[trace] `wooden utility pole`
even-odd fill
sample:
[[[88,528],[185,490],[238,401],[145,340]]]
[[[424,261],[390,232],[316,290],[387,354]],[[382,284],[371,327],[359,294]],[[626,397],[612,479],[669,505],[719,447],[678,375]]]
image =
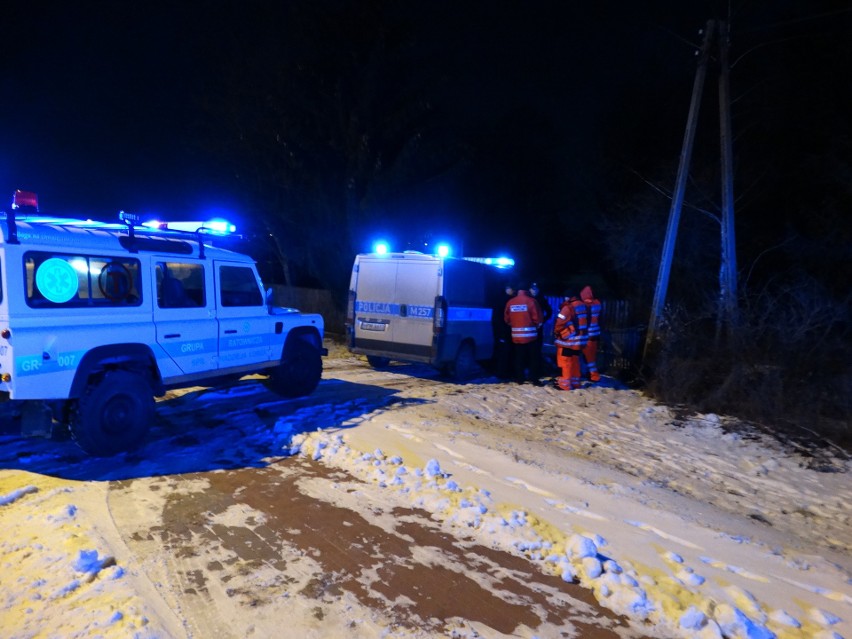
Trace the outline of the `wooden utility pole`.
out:
[[[722,325],[732,329],[738,322],[737,293],[737,267],[734,216],[732,133],[730,100],[730,70],[728,60],[729,35],[728,26],[724,21],[710,20],[707,25],[697,67],[690,108],[661,260],[643,354],[647,354],[655,338],[665,301],[688,173],[707,64],[715,43],[717,47],[720,70],[718,85],[722,196],[721,243],[721,254],[719,278],[720,290],[717,324],[717,336],[721,334]]]
[[[722,244],[720,275],[720,293],[719,326],[726,325],[731,329],[738,324],[737,291],[737,268],[734,215],[732,127],[731,122],[730,91],[728,53],[729,39],[728,24],[719,21],[719,60],[720,64],[719,91],[722,200],[721,204],[722,216],[721,232]]]
[[[672,199],[667,229],[644,350],[646,356],[650,345],[653,342],[665,301],[681,212],[689,170],[695,133],[706,73],[706,69],[714,33],[715,21],[709,20],[706,27],[694,82],[691,101],[679,164],[675,188]]]

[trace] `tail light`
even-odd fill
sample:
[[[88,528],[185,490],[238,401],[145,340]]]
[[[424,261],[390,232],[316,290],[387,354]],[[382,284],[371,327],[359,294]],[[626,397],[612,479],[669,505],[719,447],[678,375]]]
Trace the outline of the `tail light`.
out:
[[[347,308],[346,310],[345,323],[349,325],[354,325],[355,315],[355,308],[356,294],[354,290],[350,290],[348,294]]]
[[[433,331],[436,336],[442,333],[445,327],[446,319],[446,302],[443,296],[439,296],[435,298],[434,318]]]

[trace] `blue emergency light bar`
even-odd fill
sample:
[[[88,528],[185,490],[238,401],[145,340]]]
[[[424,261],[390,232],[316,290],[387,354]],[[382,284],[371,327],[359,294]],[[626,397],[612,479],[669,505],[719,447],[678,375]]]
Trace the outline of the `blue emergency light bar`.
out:
[[[481,263],[499,268],[511,268],[515,266],[515,262],[514,259],[506,257],[498,257],[494,258],[490,257],[464,257],[465,260],[475,262]]]
[[[158,230],[167,230],[192,233],[206,233],[218,235],[227,235],[235,233],[236,229],[235,225],[221,219],[213,219],[206,221],[171,221],[167,222],[155,221],[148,221],[143,223],[142,226]]]
[[[202,234],[225,236],[237,231],[234,225],[222,219],[213,219],[205,221],[191,221],[171,222],[143,221],[143,217],[137,214],[120,211],[118,216],[120,223],[101,222],[88,219],[84,220],[80,219],[38,215],[38,197],[35,192],[16,190],[13,195],[11,210],[5,214],[8,231],[7,243],[18,244],[16,219],[33,223],[115,231],[127,230],[132,244],[135,238],[135,227],[146,226],[146,232],[153,231],[171,232],[185,235],[190,234],[195,235],[199,245],[199,253],[202,258],[204,249]]]

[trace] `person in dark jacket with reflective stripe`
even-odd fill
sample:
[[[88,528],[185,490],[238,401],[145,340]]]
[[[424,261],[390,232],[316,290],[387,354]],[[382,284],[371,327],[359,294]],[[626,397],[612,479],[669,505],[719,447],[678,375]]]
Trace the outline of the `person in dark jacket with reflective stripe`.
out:
[[[506,302],[517,294],[513,284],[510,282],[505,285],[505,294],[501,294],[498,299],[495,299],[492,308],[492,325],[494,337],[494,351],[493,358],[496,376],[500,379],[506,380],[512,377],[513,365],[512,357],[513,349],[511,327],[505,322],[504,315]]]
[[[553,315],[553,308],[545,296],[539,294],[540,290],[537,283],[533,282],[530,286],[529,291],[530,295],[535,299],[539,306],[541,313],[541,323],[538,328],[534,356],[542,368],[546,368],[548,366],[542,356],[542,352],[544,341],[543,335],[544,325],[550,320]]]

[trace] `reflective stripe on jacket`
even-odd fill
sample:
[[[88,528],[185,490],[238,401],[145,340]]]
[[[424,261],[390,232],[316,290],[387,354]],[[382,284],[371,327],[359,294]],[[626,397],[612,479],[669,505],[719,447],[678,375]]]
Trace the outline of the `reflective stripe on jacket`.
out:
[[[601,333],[600,321],[601,307],[600,301],[596,299],[591,299],[587,300],[584,300],[588,310],[588,335],[590,338],[595,337],[599,337]]]
[[[576,312],[571,302],[565,301],[556,317],[554,328],[554,341],[555,345],[573,350],[579,350],[579,346],[574,338],[574,336],[577,331],[575,322],[576,318]]]
[[[574,323],[575,331],[569,339],[571,342],[571,347],[575,349],[580,349],[587,343],[588,337],[587,310],[586,305],[580,300],[576,298],[572,298],[569,302],[574,311]]]
[[[536,340],[538,327],[541,323],[540,309],[535,299],[528,295],[526,291],[520,290],[518,294],[507,302],[504,313],[504,321],[511,326],[512,341],[519,344],[532,342]]]
[[[599,337],[601,332],[600,325],[601,303],[594,295],[591,286],[585,286],[580,293],[580,297],[587,308],[588,314],[588,337]]]

